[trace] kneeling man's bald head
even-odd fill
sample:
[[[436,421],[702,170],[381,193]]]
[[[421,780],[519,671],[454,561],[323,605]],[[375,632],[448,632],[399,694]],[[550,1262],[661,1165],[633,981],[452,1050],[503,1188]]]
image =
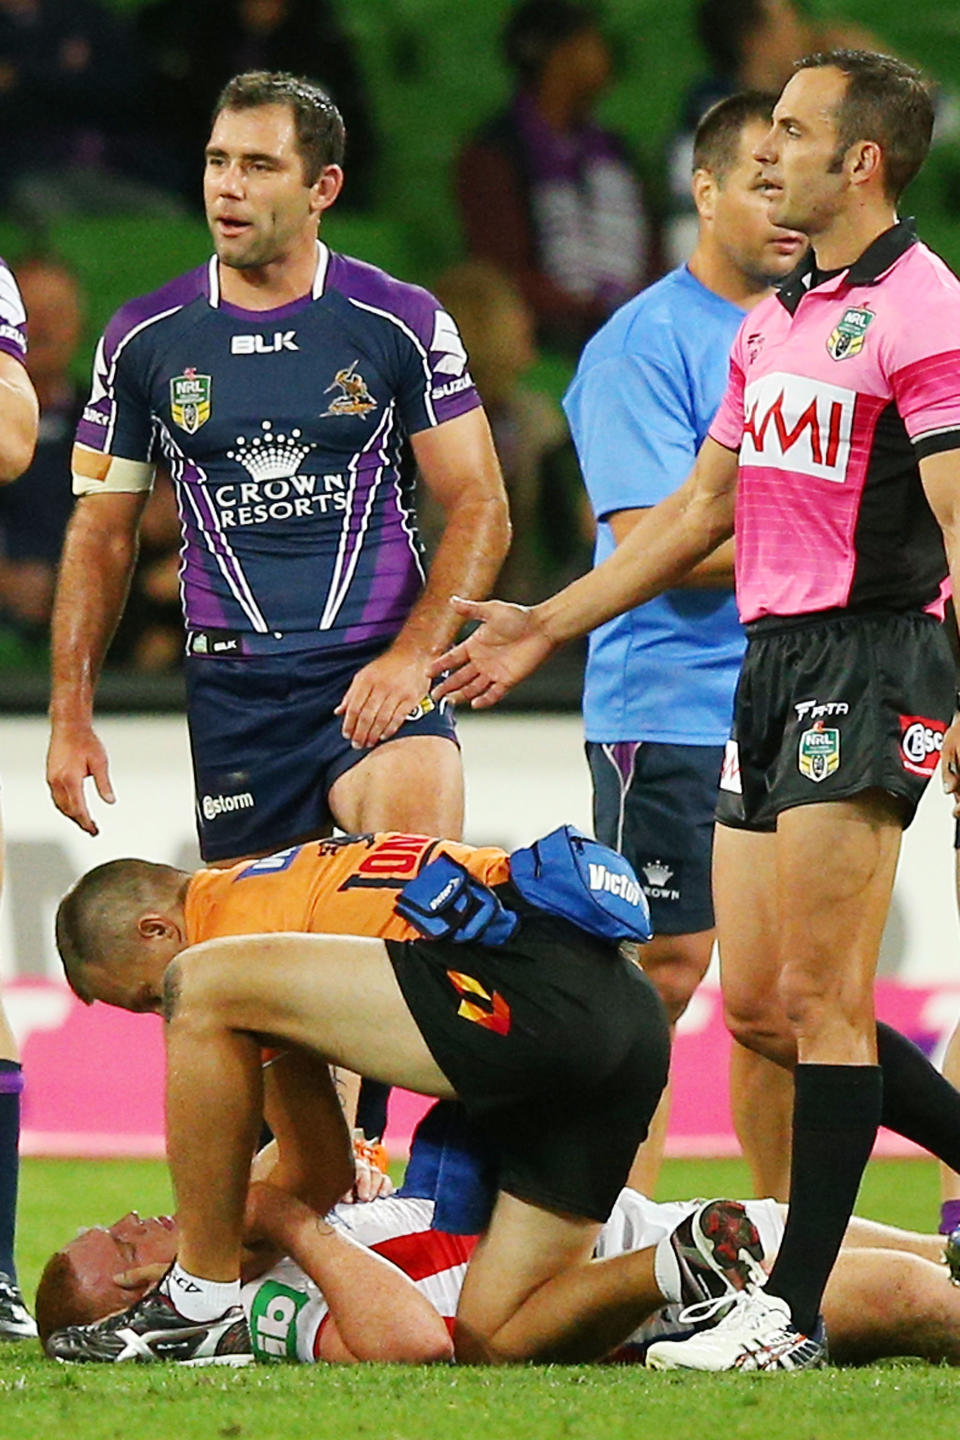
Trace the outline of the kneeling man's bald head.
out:
[[[148,967],[151,973],[162,963],[158,980],[170,959],[186,942],[182,907],[189,875],[173,867],[129,857],[105,863],[86,873],[59,903],[56,919],[56,942],[70,988],[87,1005],[100,998],[128,1009],[156,1009],[156,984],[131,990],[128,982],[120,994],[112,982],[123,978],[130,982]]]

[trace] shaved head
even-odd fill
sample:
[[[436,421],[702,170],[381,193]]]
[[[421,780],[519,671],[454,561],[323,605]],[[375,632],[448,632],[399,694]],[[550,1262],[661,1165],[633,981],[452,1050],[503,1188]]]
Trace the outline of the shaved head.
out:
[[[59,905],[56,918],[56,942],[70,988],[87,1005],[95,998],[89,983],[88,970],[90,966],[120,963],[134,954],[139,943],[138,920],[143,911],[181,899],[190,876],[172,866],[129,858],[108,862],[91,870],[68,892]]]

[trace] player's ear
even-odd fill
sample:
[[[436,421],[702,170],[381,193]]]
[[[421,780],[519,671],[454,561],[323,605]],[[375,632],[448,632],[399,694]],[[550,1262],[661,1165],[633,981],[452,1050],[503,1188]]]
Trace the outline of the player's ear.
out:
[[[878,177],[882,179],[884,164],[882,148],[876,141],[864,140],[853,143],[844,156],[844,164],[853,183],[858,184],[865,183]]]
[[[717,188],[717,183],[714,174],[709,170],[701,168],[695,171],[692,180],[692,195],[700,220],[712,221],[714,217]]]
[[[339,165],[332,164],[323,167],[311,187],[311,205],[318,216],[335,202],[342,188],[344,181],[344,172]]]
[[[149,941],[173,939],[178,939],[182,938],[180,927],[174,918],[159,911],[148,911],[139,916],[137,922],[137,931],[140,938]]]

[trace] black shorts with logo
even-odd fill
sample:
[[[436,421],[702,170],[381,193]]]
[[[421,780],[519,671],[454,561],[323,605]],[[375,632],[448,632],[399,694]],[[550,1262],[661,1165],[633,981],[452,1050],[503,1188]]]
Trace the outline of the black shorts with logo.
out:
[[[496,947],[429,940],[385,942],[406,1003],[430,1051],[474,1121],[493,1144],[500,1161],[499,1188],[533,1204],[603,1222],[608,1218],[665,1085],[669,1058],[669,1032],[661,1001],[643,972],[612,945],[523,903],[510,886],[497,887],[503,903],[521,912],[522,921],[506,946]]]
[[[333,713],[357,672],[385,649],[384,641],[332,651],[315,650],[237,658],[192,654],[186,658],[187,711],[194,771],[197,825],[201,854],[206,862],[273,850],[325,833],[332,823],[326,796],[337,778],[365,758],[370,750],[353,748],[341,733],[342,719]],[[443,702],[418,712],[402,725],[393,739],[438,734],[456,742],[452,711]]]
[[[711,884],[712,847],[718,783],[724,752],[723,746],[630,741],[610,743],[587,742],[586,751],[593,782],[593,819],[596,838],[625,855],[635,870],[648,901],[654,934],[684,935],[709,930],[714,924]]]
[[[942,623],[926,614],[856,614],[829,612],[748,627],[748,646],[735,699],[733,728],[721,775],[717,820],[729,826],[773,832],[780,812],[800,805],[843,799],[878,787],[901,800],[905,826],[910,823],[927,783],[936,768],[945,730],[953,712],[954,665]]]

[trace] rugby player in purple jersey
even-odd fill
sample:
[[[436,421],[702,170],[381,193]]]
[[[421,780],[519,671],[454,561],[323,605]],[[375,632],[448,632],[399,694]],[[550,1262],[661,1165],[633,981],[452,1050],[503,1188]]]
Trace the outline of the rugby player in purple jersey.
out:
[[[93,728],[94,693],[103,657],[125,602],[141,516],[158,459],[170,468],[183,530],[181,586],[186,632],[188,704],[201,852],[208,863],[222,864],[321,835],[335,822],[351,833],[387,827],[457,837],[462,827],[462,771],[450,713],[429,699],[428,664],[451,640],[459,622],[448,603],[452,591],[487,592],[510,538],[506,500],[491,437],[455,322],[428,292],[328,249],[317,226],[343,186],[344,126],[338,110],[318,87],[289,75],[252,73],[231,80],[219,98],[206,155],[204,199],[215,252],[209,263],[120,308],[96,349],[92,390],[74,450],[76,505],[64,549],[54,614],[49,782],[56,806],[92,835],[98,831],[83,791],[90,775],[102,800],[113,801],[106,753]],[[412,505],[415,467],[445,514],[445,528],[428,578],[424,576]]]

